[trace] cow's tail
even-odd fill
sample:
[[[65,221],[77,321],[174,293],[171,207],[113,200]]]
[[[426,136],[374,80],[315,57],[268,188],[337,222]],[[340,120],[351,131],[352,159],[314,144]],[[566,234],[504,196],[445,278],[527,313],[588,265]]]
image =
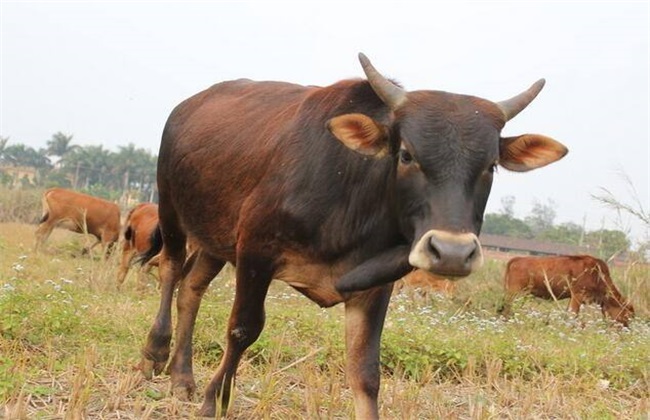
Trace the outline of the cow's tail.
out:
[[[49,205],[47,199],[48,192],[47,194],[47,192],[43,195],[42,200],[42,215],[38,223],[39,224],[41,224],[48,220],[49,216]]]
[[[162,249],[163,244],[162,237],[162,233],[160,228],[160,224],[158,224],[151,234],[150,238],[150,242],[151,246],[148,250],[141,254],[137,257],[136,262],[143,266],[148,262],[154,257],[159,254]]]
[[[129,243],[133,244],[134,240],[135,242],[135,236],[134,238],[135,233],[130,225],[128,226],[126,226],[126,227],[123,234],[124,240]]]

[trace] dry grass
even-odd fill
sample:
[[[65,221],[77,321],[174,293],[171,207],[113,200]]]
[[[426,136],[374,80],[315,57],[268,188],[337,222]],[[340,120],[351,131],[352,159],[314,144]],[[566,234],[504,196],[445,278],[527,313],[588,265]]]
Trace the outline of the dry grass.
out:
[[[406,294],[393,297],[384,334],[382,360],[381,416],[392,419],[439,418],[462,419],[541,419],[562,418],[647,419],[650,412],[650,327],[648,271],[641,267],[614,270],[615,281],[637,307],[637,317],[629,330],[616,328],[603,321],[597,308],[586,308],[579,323],[565,313],[565,303],[526,301],[515,306],[515,318],[506,322],[494,316],[501,293],[502,262],[491,262],[478,274],[460,283],[453,300],[436,295],[413,302]],[[32,254],[34,225],[0,223],[0,417],[15,419],[148,419],[195,418],[203,392],[187,403],[168,395],[169,380],[166,375],[147,382],[132,367],[139,361],[139,351],[159,303],[153,280],[144,292],[138,291],[134,273],[130,274],[121,293],[115,288],[117,257],[106,262],[78,255],[84,243],[82,236],[58,230],[53,233],[46,254]],[[227,417],[234,419],[350,418],[353,411],[351,394],[344,381],[343,308],[321,309],[279,282],[272,286],[267,305],[267,328],[240,366],[233,404]],[[232,269],[227,269],[214,281],[203,302],[195,335],[195,372],[199,390],[208,383],[221,354],[225,323],[232,299]]]

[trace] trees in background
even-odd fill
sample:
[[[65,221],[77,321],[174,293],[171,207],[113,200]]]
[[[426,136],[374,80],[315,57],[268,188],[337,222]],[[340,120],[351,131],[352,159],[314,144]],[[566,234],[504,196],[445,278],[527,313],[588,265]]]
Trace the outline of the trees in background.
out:
[[[74,137],[57,131],[46,143],[46,147],[37,150],[20,143],[10,144],[9,138],[0,136],[0,184],[24,187],[50,187],[57,186],[85,191],[91,194],[114,200],[120,199],[126,206],[129,202],[154,201],[156,189],[156,168],[157,156],[131,143],[118,147],[116,152],[106,149],[101,145],[80,146],[72,143]],[[545,203],[535,201],[529,215],[520,220],[514,216],[515,197],[508,196],[501,199],[501,210],[497,213],[485,214],[482,233],[584,246],[594,250],[602,258],[608,259],[618,254],[630,251],[631,243],[625,232],[617,230],[601,229],[587,232],[583,226],[570,222],[555,225],[557,204],[550,199]],[[626,212],[637,218],[650,227],[650,215],[635,196],[633,203],[625,203],[618,200],[607,190],[603,189],[603,194],[594,198],[620,212]],[[650,247],[650,242],[640,245],[638,253],[644,254]]]
[[[624,232],[618,230],[600,229],[592,231],[586,231],[584,227],[572,222],[558,224],[554,223],[556,215],[556,203],[549,199],[546,204],[535,200],[530,213],[523,220],[514,217],[514,207],[515,197],[507,196],[502,199],[500,213],[489,213],[485,215],[482,233],[509,236],[515,238],[533,239],[541,241],[553,242],[585,247],[591,250],[598,256],[605,259],[609,259],[623,253],[630,251],[632,243]]]
[[[10,144],[9,138],[0,137],[0,183],[7,186],[34,187],[50,187],[57,186],[85,191],[91,194],[114,200],[121,199],[126,203],[132,201],[152,201],[155,195],[155,178],[157,157],[149,152],[130,143],[126,146],[119,146],[117,151],[107,150],[101,145],[80,146],[72,143],[73,137],[57,131],[46,143],[46,147],[38,150],[20,143]]]

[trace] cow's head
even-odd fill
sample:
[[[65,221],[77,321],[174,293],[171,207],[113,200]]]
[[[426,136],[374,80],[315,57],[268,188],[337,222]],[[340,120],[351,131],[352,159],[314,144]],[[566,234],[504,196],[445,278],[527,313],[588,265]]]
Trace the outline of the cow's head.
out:
[[[364,55],[360,53],[361,64],[373,90],[391,110],[391,119],[388,124],[377,121],[364,114],[347,114],[335,117],[329,123],[329,130],[346,146],[360,153],[377,157],[393,156],[397,166],[397,189],[400,208],[400,224],[403,234],[413,242],[408,260],[411,265],[446,277],[464,277],[482,264],[483,257],[478,237],[496,166],[520,172],[536,169],[562,158],[567,152],[567,147],[543,135],[528,134],[512,137],[501,137],[501,131],[507,121],[514,117],[532,101],[543,87],[544,81],[540,80],[524,92],[508,100],[497,103],[475,97],[436,91],[419,91],[407,92],[382,76]]]
[[[628,301],[619,299],[613,297],[609,297],[602,303],[601,309],[604,316],[608,316],[613,320],[622,324],[623,326],[628,327],[630,319],[634,316],[635,313],[633,305]]]

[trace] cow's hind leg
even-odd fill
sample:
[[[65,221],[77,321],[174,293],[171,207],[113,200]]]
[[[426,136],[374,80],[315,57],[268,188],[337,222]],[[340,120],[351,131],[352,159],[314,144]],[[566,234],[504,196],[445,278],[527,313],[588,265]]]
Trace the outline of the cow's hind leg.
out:
[[[174,289],[182,277],[185,260],[185,237],[179,230],[174,234],[170,234],[165,240],[165,244],[161,252],[159,269],[160,279],[160,304],[158,312],[148,335],[145,345],[142,350],[142,359],[139,367],[146,378],[150,379],[153,374],[159,374],[164,368],[169,356],[172,331],[171,316],[171,309]]]
[[[355,415],[357,419],[378,419],[378,406],[377,401],[380,382],[379,359],[381,333],[392,289],[392,284],[362,292],[345,302],[345,329],[347,354],[346,369],[349,383],[353,393],[355,409]]]
[[[206,388],[204,402],[199,412],[200,416],[215,417],[216,413],[217,397],[220,402],[221,415],[225,415],[227,410],[231,391],[234,386],[235,373],[243,352],[258,338],[264,326],[265,318],[264,301],[266,297],[273,273],[272,265],[265,259],[243,256],[239,253],[236,268],[236,287],[235,298],[228,325],[226,349],[216,373]]]
[[[92,245],[83,248],[82,253],[82,255],[88,255],[92,257],[92,252],[95,247],[101,243],[102,243],[101,238],[93,235],[94,236],[95,240]],[[82,233],[87,233],[85,232],[79,232]],[[101,253],[104,254],[104,251]]]
[[[36,238],[34,248],[34,252],[38,252],[40,250],[51,234],[55,226],[55,225],[47,220],[41,222],[37,228],[35,232],[35,236]]]
[[[121,258],[120,266],[118,270],[117,279],[117,288],[119,291],[124,282],[127,274],[132,263],[132,261],[135,256],[135,249],[129,247],[124,249]]]
[[[171,374],[172,392],[176,397],[182,400],[189,400],[196,387],[193,375],[192,360],[192,338],[197,314],[203,296],[209,284],[224,266],[224,261],[215,259],[203,252],[198,252],[191,257],[194,261],[189,272],[180,284],[176,302],[178,317],[176,329],[176,342],[169,366],[169,373]]]

